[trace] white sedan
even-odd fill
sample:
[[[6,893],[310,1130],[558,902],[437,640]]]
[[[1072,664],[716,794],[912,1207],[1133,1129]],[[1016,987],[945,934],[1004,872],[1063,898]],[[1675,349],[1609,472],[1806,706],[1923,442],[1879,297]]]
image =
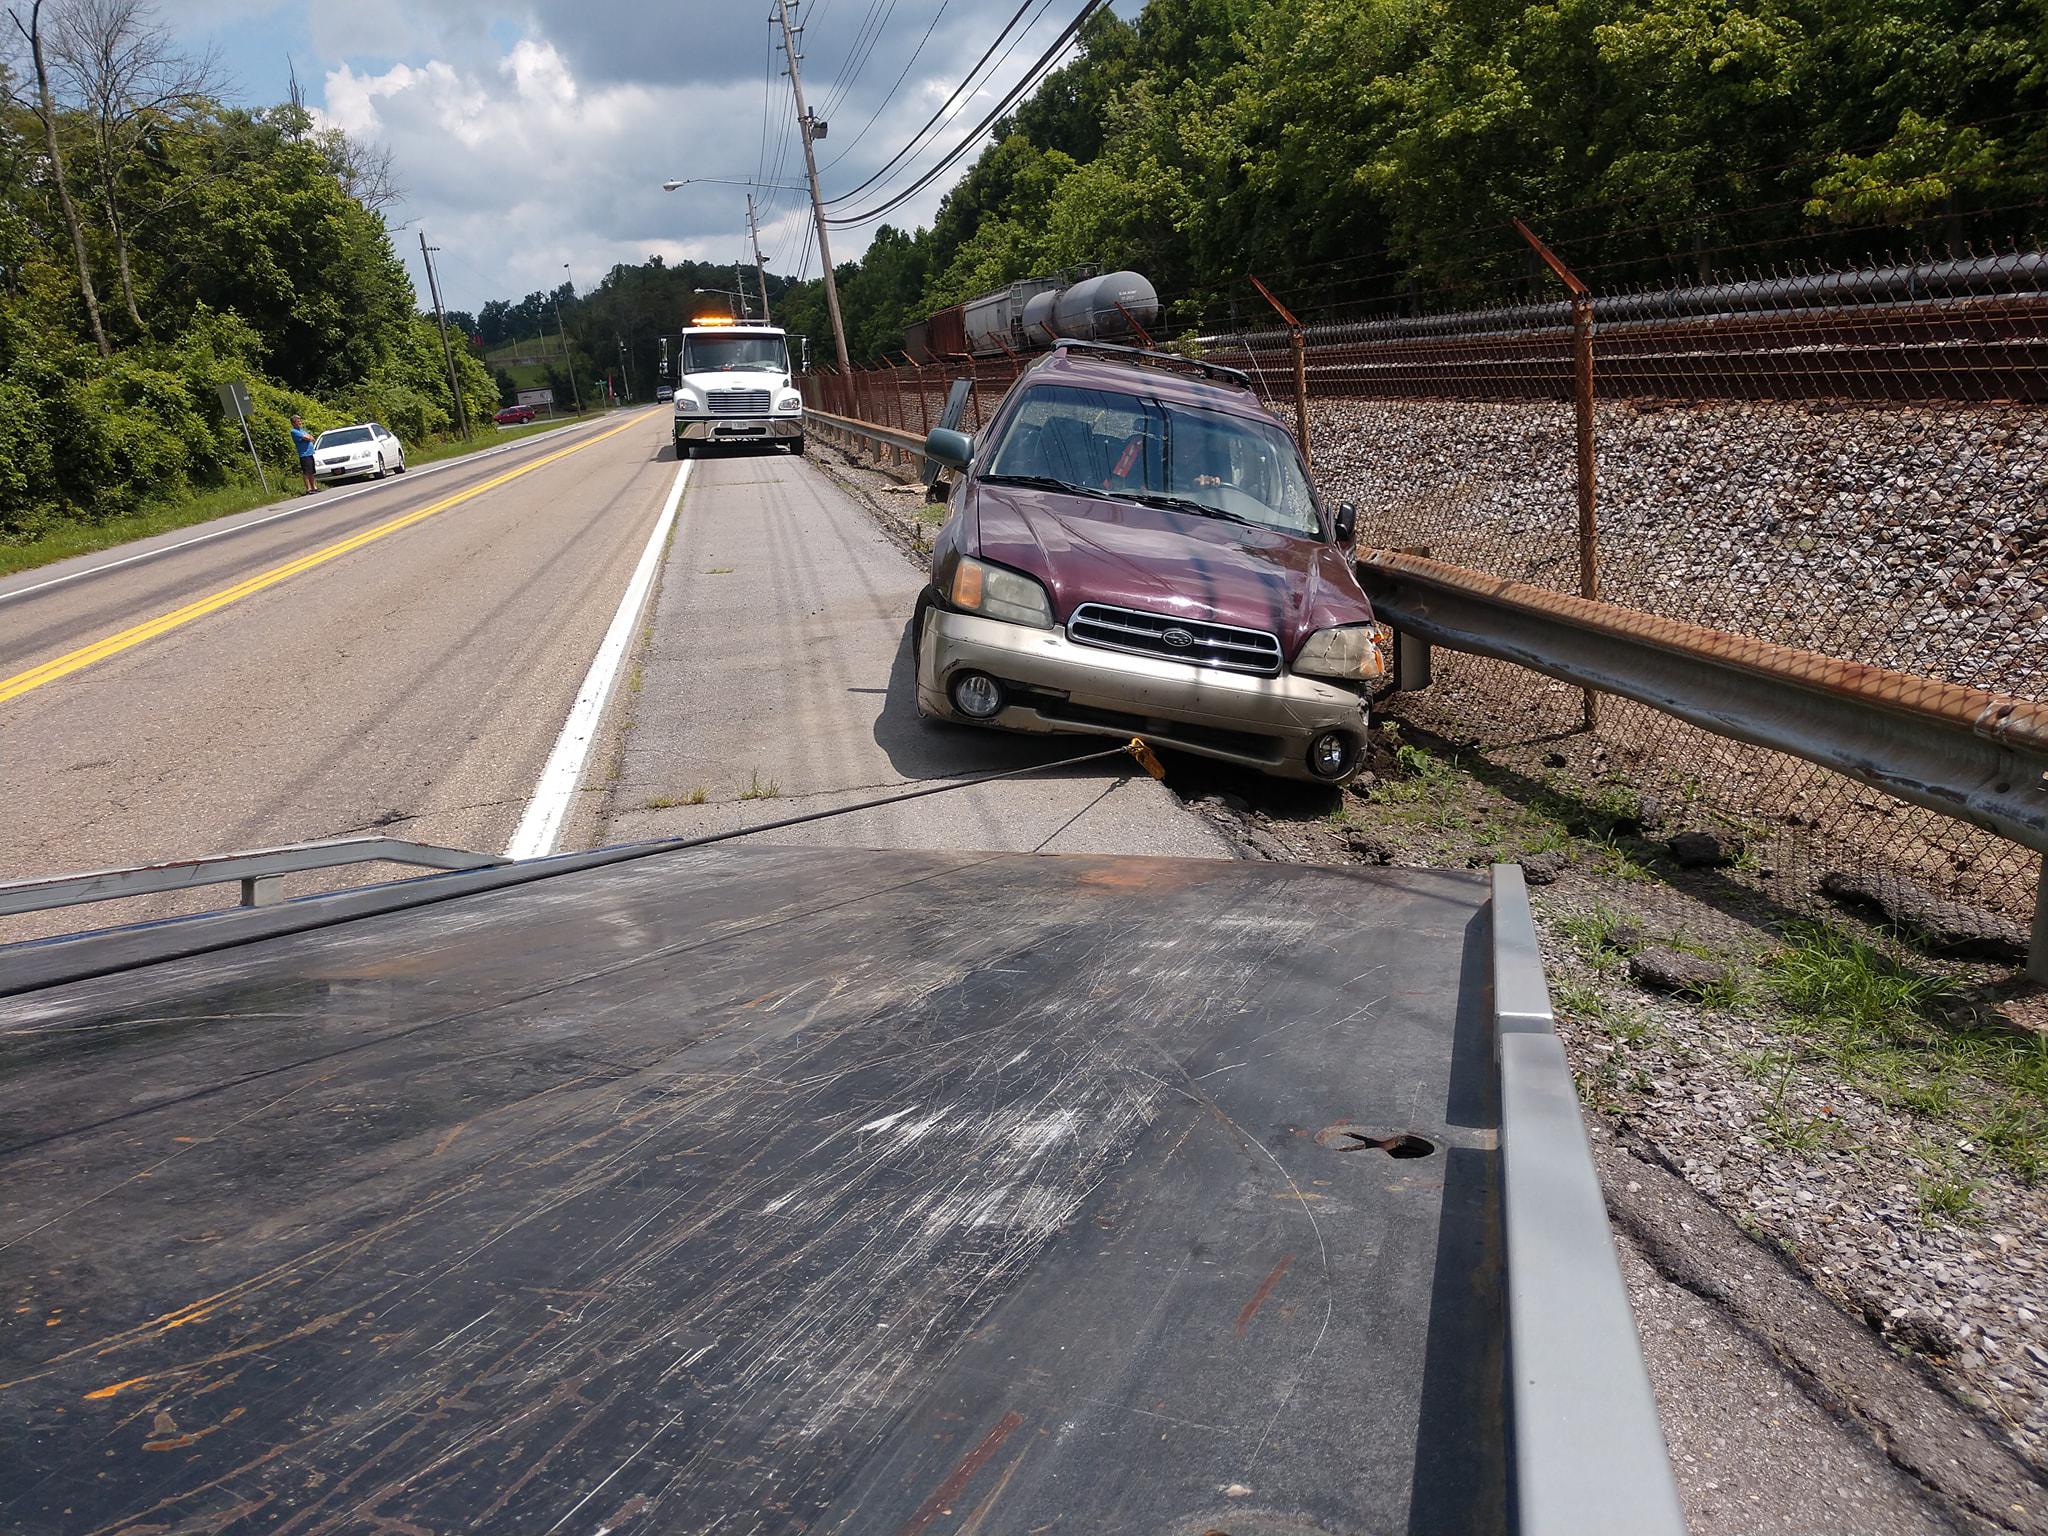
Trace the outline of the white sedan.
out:
[[[381,479],[388,473],[404,473],[406,466],[402,446],[396,436],[379,423],[373,421],[327,431],[320,434],[313,446],[314,469],[317,479],[331,481],[357,476],[368,476]]]

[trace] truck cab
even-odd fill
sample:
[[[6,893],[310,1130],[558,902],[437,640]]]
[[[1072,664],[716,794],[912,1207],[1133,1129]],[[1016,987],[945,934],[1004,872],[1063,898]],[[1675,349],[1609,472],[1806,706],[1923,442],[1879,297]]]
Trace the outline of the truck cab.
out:
[[[709,444],[755,444],[767,447],[782,446],[799,455],[804,451],[804,409],[801,395],[794,386],[786,335],[780,328],[717,317],[697,317],[682,331],[678,377],[673,398],[675,444],[678,459],[691,458]]]

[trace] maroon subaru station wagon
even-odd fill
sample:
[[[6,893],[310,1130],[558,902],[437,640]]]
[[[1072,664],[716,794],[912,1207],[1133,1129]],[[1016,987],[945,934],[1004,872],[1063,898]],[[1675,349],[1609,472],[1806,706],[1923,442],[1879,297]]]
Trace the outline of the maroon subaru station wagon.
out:
[[[1364,757],[1367,683],[1383,671],[1371,609],[1352,570],[1353,508],[1327,508],[1316,495],[1295,443],[1238,371],[1162,352],[1065,341],[1023,374],[980,434],[934,429],[925,451],[954,473],[948,513],[914,623],[918,707],[925,716],[1023,731],[1132,736],[1289,777],[1338,785],[1356,773]]]

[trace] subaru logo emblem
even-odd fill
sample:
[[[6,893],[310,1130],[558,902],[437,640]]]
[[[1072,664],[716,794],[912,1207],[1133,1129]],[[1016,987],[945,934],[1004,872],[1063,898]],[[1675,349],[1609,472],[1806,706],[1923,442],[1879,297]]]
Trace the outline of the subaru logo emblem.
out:
[[[1195,643],[1195,636],[1183,628],[1175,627],[1167,630],[1160,636],[1163,643],[1175,648],[1184,648]]]

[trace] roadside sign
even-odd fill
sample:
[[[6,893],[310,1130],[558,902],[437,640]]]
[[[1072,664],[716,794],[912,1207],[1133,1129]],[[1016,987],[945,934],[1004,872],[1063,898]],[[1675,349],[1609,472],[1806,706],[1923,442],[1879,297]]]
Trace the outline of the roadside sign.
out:
[[[265,496],[270,495],[267,478],[260,456],[257,451],[249,425],[251,410],[250,396],[241,381],[230,381],[217,385],[217,393],[225,412],[236,419],[258,473]]]
[[[546,406],[551,408],[554,403],[552,388],[523,389],[516,392],[516,404],[523,406]]]

